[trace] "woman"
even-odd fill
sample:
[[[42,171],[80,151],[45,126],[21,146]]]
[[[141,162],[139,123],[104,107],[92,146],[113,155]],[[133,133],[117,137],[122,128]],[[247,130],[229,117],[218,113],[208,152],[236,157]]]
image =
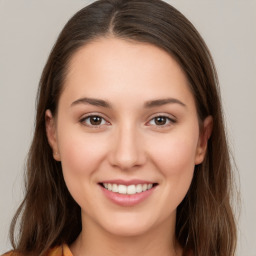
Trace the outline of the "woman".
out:
[[[26,195],[13,220],[11,234],[14,250],[10,255],[139,255],[208,255],[229,256],[234,255],[236,240],[236,230],[232,210],[230,206],[231,172],[229,157],[222,116],[217,77],[211,56],[203,40],[190,22],[174,8],[160,0],[100,0],[78,12],[63,29],[50,55],[42,75],[39,88],[35,133],[29,154],[27,169]],[[21,218],[19,238],[15,244],[14,231],[18,217]]]

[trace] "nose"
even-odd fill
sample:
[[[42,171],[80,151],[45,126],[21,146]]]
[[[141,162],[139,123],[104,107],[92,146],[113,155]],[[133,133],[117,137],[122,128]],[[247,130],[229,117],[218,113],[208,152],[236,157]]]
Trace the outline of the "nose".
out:
[[[122,170],[130,170],[134,168],[134,167],[138,167],[144,165],[146,161],[146,154],[143,143],[142,137],[137,130],[129,125],[118,128],[113,139],[112,143],[112,149],[109,157],[111,165],[119,168]]]

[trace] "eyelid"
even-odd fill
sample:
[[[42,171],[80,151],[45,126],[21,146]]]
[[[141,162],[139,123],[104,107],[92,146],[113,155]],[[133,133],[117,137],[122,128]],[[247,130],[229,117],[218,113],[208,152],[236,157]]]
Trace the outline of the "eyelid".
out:
[[[96,112],[92,112],[94,113],[89,113],[82,116],[79,120],[80,123],[85,126],[91,128],[101,128],[103,126],[110,125],[110,123],[107,119],[103,114]],[[94,116],[102,118],[106,123],[105,124],[95,125],[89,125],[85,123],[85,120],[91,117],[96,117]]]
[[[79,117],[79,121],[81,124],[90,128],[101,128],[102,126],[111,125],[111,124],[108,120],[108,119],[104,114],[97,112],[93,112],[83,115],[80,119]],[[156,113],[158,114],[151,115],[146,123],[146,126],[154,126],[157,128],[162,129],[172,125],[176,123],[177,121],[176,117],[175,117],[172,115],[165,113]],[[88,118],[92,117],[95,116],[102,118],[106,123],[105,124],[95,125],[89,125],[85,123],[85,120]],[[167,124],[161,125],[151,125],[150,123],[154,118],[158,118],[156,117],[163,117],[167,119],[168,119],[169,122]]]
[[[174,124],[177,122],[177,119],[172,115],[164,113],[159,113],[155,114],[151,116],[150,115],[149,121],[146,122],[147,127],[148,126],[152,126],[149,124],[154,118],[161,117],[163,117],[169,120],[170,122],[170,123],[162,125],[152,125],[153,126],[154,126],[160,129],[163,128],[165,128]]]

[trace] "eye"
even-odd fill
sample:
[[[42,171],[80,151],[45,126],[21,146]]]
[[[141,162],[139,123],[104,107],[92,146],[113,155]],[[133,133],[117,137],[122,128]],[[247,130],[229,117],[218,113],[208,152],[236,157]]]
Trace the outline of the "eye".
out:
[[[170,118],[171,117],[163,116],[159,115],[161,116],[157,116],[153,118],[149,121],[149,125],[158,126],[167,126],[171,124],[176,122],[175,120]]]
[[[103,117],[96,115],[91,115],[86,117],[85,117],[80,120],[81,123],[87,126],[94,126],[96,127],[108,124],[108,123]]]

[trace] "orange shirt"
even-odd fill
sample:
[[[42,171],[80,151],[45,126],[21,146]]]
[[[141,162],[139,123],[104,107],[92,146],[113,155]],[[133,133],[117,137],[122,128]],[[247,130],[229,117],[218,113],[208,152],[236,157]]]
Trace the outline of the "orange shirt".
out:
[[[65,245],[55,247],[55,248],[49,250],[49,252],[44,256],[73,256],[68,246],[69,245],[63,244]],[[19,254],[14,252],[15,251],[10,251],[12,252],[9,252],[1,256],[23,256]]]

